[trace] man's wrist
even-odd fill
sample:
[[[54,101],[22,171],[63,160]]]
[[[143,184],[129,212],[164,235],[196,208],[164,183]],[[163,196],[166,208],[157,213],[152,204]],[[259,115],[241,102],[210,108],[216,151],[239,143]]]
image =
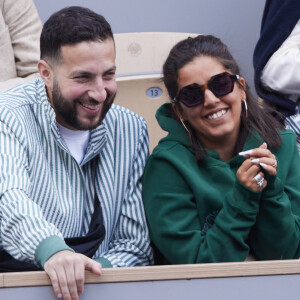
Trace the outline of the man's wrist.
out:
[[[67,245],[63,239],[57,236],[51,236],[47,238],[41,241],[41,242],[36,249],[35,254],[35,260],[40,266],[44,268],[45,263],[49,258],[55,254],[60,251],[67,250],[74,252],[74,250]]]

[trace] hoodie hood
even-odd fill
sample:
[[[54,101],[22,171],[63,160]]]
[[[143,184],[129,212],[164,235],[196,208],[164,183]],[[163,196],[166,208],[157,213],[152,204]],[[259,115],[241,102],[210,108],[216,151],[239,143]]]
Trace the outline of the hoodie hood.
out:
[[[168,132],[168,135],[159,142],[159,144],[160,144],[167,141],[172,141],[177,142],[187,147],[191,148],[189,142],[187,134],[184,128],[181,123],[171,117],[173,112],[171,103],[166,103],[159,107],[159,108],[156,113],[156,118],[160,126],[163,130]]]

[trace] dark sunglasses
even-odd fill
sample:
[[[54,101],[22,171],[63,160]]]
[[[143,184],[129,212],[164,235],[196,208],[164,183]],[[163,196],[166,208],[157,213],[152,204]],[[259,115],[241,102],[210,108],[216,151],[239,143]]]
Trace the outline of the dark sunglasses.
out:
[[[233,91],[234,86],[234,82],[240,78],[239,75],[233,75],[227,72],[223,72],[214,76],[212,76],[206,84],[202,85],[195,83],[186,86],[181,89],[178,94],[172,102],[181,102],[188,107],[193,107],[204,103],[204,93],[205,89],[209,89],[217,97],[225,96]]]

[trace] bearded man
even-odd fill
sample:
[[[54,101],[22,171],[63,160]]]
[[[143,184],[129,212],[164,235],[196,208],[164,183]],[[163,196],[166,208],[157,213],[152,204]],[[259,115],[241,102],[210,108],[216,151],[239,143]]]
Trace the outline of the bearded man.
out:
[[[117,90],[115,78],[115,49],[113,36],[110,26],[104,17],[82,7],[68,7],[52,15],[44,25],[40,39],[41,55],[38,67],[41,78],[9,90],[0,95],[0,214],[1,234],[0,271],[19,271],[44,269],[49,275],[56,295],[65,299],[77,299],[83,293],[84,273],[86,269],[100,275],[102,267],[121,267],[151,264],[153,259],[141,198],[141,178],[148,153],[148,140],[146,124],[143,119],[127,109],[112,104]]]

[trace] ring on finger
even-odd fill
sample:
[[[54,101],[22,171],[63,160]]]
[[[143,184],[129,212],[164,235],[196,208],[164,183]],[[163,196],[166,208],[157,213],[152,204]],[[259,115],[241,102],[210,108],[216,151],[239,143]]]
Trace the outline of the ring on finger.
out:
[[[258,185],[259,183],[263,178],[259,173],[258,173],[259,174],[255,175],[254,180],[255,180]]]
[[[271,166],[274,167],[276,170],[277,168],[278,163],[276,158],[274,155],[274,164]]]
[[[255,182],[256,180],[257,185],[259,185],[261,190],[263,190],[263,187],[264,177],[263,177],[259,174],[257,174],[254,178]]]

